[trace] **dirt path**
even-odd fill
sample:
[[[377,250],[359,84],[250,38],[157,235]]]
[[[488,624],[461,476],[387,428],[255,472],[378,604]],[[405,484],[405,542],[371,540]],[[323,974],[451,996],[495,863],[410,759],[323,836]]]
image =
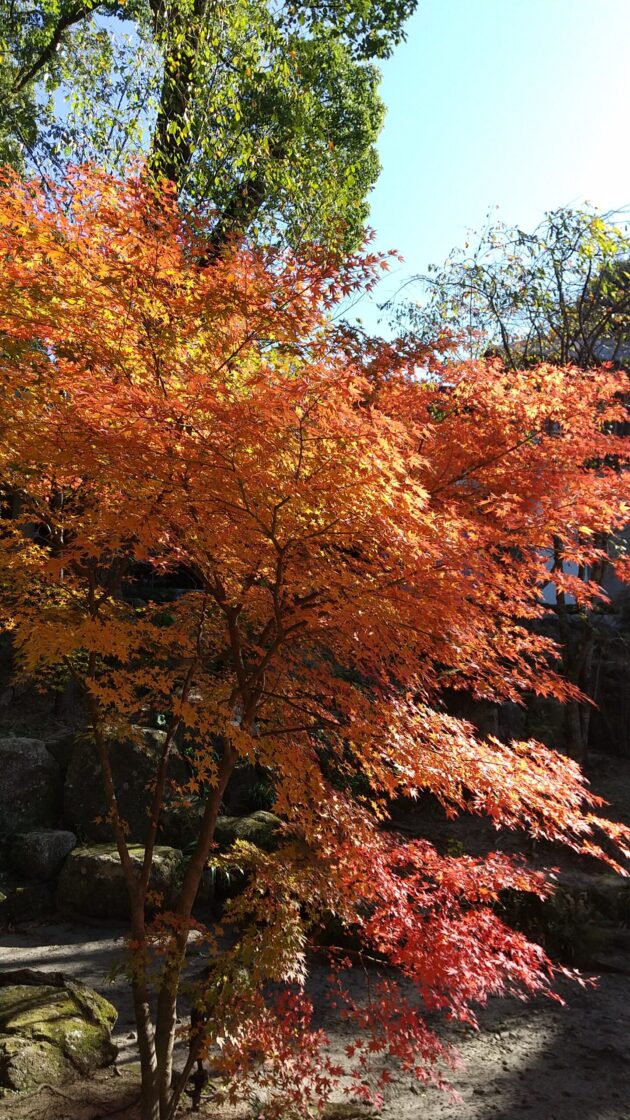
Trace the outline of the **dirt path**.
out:
[[[452,1079],[463,1100],[458,1104],[436,1090],[424,1089],[395,1074],[380,1115],[387,1120],[630,1120],[630,974],[612,973],[601,976],[597,989],[585,991],[574,985],[564,989],[566,1008],[547,1000],[533,1004],[496,1000],[481,1013],[479,1032],[456,1029],[452,1035],[465,1063]],[[0,940],[0,968],[28,967],[63,971],[97,988],[119,1008],[115,1039],[121,1050],[118,1064],[124,1071],[135,1059],[135,1032],[127,984],[122,976],[107,978],[119,960],[123,942],[123,927],[60,925],[41,925],[2,936]],[[90,1120],[106,1112],[73,1110],[60,1097],[55,1105],[36,1104],[31,1120],[75,1120],[76,1116]],[[350,1037],[339,1023],[326,1023],[334,1058],[343,1061],[344,1048]],[[323,989],[325,975],[322,966],[316,966],[313,975],[314,995]],[[210,1107],[206,1115],[219,1119],[216,1110]],[[13,1117],[2,1108],[2,1120]]]
[[[605,976],[595,992],[571,991],[566,1008],[545,1002],[545,1006],[529,1006],[509,1001],[495,1001],[480,1017],[481,1031],[462,1035],[458,1044],[465,1066],[453,1079],[464,1101],[456,1105],[435,1090],[421,1091],[414,1101],[412,1091],[398,1084],[381,1115],[402,1120],[533,1120],[630,1120],[630,982],[629,977]]]

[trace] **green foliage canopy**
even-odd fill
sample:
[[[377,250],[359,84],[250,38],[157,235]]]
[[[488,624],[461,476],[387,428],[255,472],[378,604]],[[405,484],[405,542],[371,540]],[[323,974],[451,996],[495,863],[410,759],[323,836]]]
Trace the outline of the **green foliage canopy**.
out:
[[[418,0],[315,0],[302,4],[257,0],[130,0],[124,3],[86,0],[0,0],[0,160],[55,180],[69,164],[91,159],[120,173],[134,156],[148,153],[155,173],[173,180],[183,198],[208,207],[216,216],[216,238],[233,231],[288,238],[292,242],[340,237],[346,246],[358,242],[367,214],[366,197],[380,170],[375,144],[383,119],[377,64],[403,36],[403,24]]]

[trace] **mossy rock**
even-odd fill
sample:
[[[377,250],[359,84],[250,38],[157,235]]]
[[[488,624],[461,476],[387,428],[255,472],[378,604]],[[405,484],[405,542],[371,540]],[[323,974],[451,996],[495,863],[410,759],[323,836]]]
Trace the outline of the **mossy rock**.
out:
[[[325,1106],[322,1116],[322,1120],[367,1120],[374,1116],[374,1112],[369,1106],[348,1102],[330,1103]]]
[[[614,922],[630,926],[630,880],[619,875],[611,874],[604,874],[592,877],[592,882],[586,887],[587,895],[602,916]]]
[[[57,974],[21,970],[0,976],[0,1095],[5,1096],[12,1092],[33,1089],[43,1083],[60,1084],[110,1064],[115,1060],[117,1049],[111,1040],[111,1032],[117,1017],[116,1009],[99,994],[79,983],[67,980]],[[15,978],[19,983],[8,983]]]
[[[75,848],[67,858],[58,881],[57,904],[61,911],[98,918],[127,918],[129,914],[129,900],[123,872],[116,847],[112,845],[95,845],[90,847]],[[157,845],[153,854],[153,862],[148,889],[161,897],[162,905],[166,908],[172,904],[178,886],[183,854],[178,849]],[[144,856],[144,848],[138,845],[129,847],[130,857],[139,875]]]
[[[572,965],[582,967],[591,966],[599,955],[613,951],[621,944],[627,942],[630,919],[630,883],[623,877],[611,874],[595,875],[571,871],[562,876],[554,893],[545,900],[527,892],[507,891],[502,896],[500,911],[509,924],[544,946],[550,956]]]
[[[72,1080],[78,1075],[75,1068],[57,1047],[48,1043],[17,1036],[0,1036],[0,1099],[11,1096],[16,1092],[33,1090],[42,1084],[60,1085]]]
[[[217,819],[215,831],[215,840],[222,851],[228,850],[238,840],[246,841],[265,851],[271,851],[278,845],[280,837],[279,832],[282,821],[274,814],[263,810],[259,810],[249,815],[240,817],[232,817],[224,816]]]
[[[79,994],[74,991],[47,986],[19,985],[0,989],[0,1034],[14,1035],[48,1044],[58,1049],[79,1072],[84,1073],[110,1063],[116,1057],[116,1049],[109,1036],[116,1019],[116,1010],[95,992],[84,991]]]
[[[197,800],[187,804],[179,802],[175,799],[172,803],[167,803],[161,813],[158,834],[158,838],[161,844],[183,850],[191,850],[195,846],[201,826],[205,809],[205,801]]]
[[[246,816],[221,816],[217,819],[214,838],[221,852],[228,852],[237,840],[245,841],[265,851],[273,851],[278,845],[281,838],[280,828],[282,823],[278,816],[263,810],[259,810]],[[203,908],[217,901],[222,902],[239,894],[248,881],[248,872],[241,867],[236,855],[234,865],[224,863],[219,867],[213,865],[211,856],[209,864],[204,871],[197,898],[197,906]]]

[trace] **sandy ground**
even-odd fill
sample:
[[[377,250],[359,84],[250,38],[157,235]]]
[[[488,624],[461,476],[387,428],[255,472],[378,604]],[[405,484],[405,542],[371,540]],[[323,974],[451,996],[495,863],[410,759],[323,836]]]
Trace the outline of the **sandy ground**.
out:
[[[630,970],[602,974],[596,989],[583,990],[573,984],[563,990],[568,1003],[564,1008],[547,1000],[533,1004],[497,1000],[481,1012],[479,1032],[457,1029],[451,1035],[464,1061],[451,1080],[463,1099],[457,1104],[437,1090],[425,1089],[395,1074],[380,1115],[388,1120],[630,1120]],[[29,927],[0,937],[0,968],[28,967],[67,973],[96,988],[116,1005],[120,1013],[114,1037],[120,1048],[119,1071],[133,1078],[135,1035],[131,1005],[124,977],[108,978],[120,958],[123,941],[123,927],[53,924]],[[31,1120],[92,1120],[112,1114],[110,1105],[85,1111],[73,1107],[68,1094],[32,1100]],[[341,1023],[325,1022],[335,1060],[343,1060],[344,1047],[351,1038]],[[312,981],[314,994],[322,990],[325,978],[323,966],[315,963]],[[10,1104],[0,1107],[1,1120],[14,1120]],[[133,1109],[116,1113],[118,1120],[132,1120]],[[220,1113],[210,1104],[205,1114],[219,1120]],[[129,1085],[125,1076],[117,1080],[128,1095]],[[199,968],[202,961],[192,959],[191,969]]]

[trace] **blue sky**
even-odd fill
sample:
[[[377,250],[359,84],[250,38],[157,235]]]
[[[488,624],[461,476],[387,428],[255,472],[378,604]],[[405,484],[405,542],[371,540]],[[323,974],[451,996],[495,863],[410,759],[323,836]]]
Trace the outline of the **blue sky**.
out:
[[[429,263],[442,263],[452,247],[465,242],[467,229],[483,227],[489,209],[499,219],[533,229],[547,209],[589,202],[607,211],[630,204],[630,63],[630,0],[422,0],[407,28],[408,37],[383,67],[382,95],[389,111],[379,145],[383,170],[372,196],[371,224],[377,232],[377,247],[399,249],[406,259],[382,283],[376,299],[386,298],[412,273],[424,271]],[[374,327],[376,311],[364,302],[355,311]]]

